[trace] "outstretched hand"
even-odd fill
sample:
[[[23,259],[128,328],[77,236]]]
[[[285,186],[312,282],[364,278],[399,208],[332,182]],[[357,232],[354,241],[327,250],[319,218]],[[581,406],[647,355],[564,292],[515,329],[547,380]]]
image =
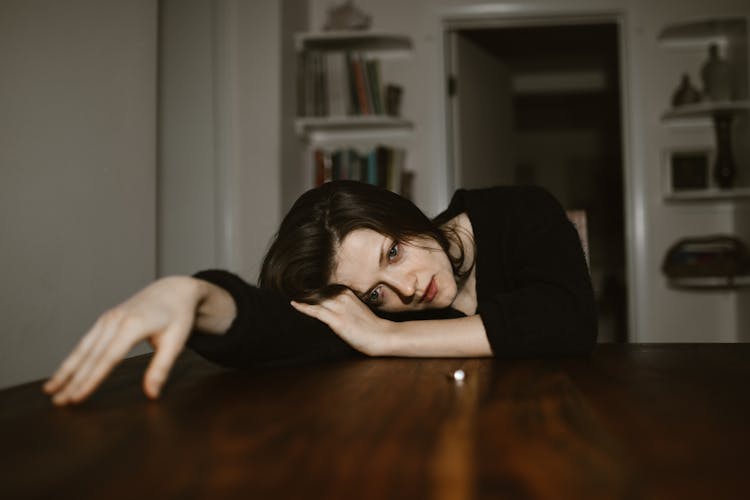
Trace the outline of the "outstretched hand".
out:
[[[363,353],[372,356],[379,355],[384,352],[393,323],[377,316],[349,289],[336,296],[323,301],[318,304],[309,304],[292,301],[291,305],[300,312],[326,323],[337,335],[354,348]]]
[[[142,340],[149,340],[155,351],[143,380],[143,391],[152,399],[157,397],[177,356],[181,351],[191,331],[201,296],[194,280],[188,277],[170,277],[156,281],[116,307],[102,314],[43,388],[46,393],[53,396],[53,404],[62,405],[80,402],[89,396],[115,366],[135,344]]]

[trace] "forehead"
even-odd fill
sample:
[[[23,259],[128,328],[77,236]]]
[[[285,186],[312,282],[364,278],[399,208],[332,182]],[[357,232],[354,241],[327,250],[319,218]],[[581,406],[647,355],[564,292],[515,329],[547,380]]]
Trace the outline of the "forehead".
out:
[[[335,249],[334,268],[330,279],[331,283],[342,284],[360,293],[364,293],[372,284],[374,275],[378,272],[381,255],[387,239],[384,235],[369,229],[358,229],[349,233],[339,244]]]

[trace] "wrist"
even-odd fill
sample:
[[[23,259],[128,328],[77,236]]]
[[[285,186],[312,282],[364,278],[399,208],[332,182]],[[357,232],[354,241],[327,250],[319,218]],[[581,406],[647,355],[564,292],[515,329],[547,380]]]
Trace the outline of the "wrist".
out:
[[[195,299],[195,326],[204,333],[219,334],[223,334],[228,330],[235,318],[237,313],[235,303],[233,297],[223,288],[201,279],[190,277],[185,277],[193,282],[191,283]]]
[[[400,323],[387,320],[382,320],[382,333],[377,335],[373,343],[373,348],[371,353],[367,353],[371,356],[390,356],[397,352],[397,347],[400,336]]]
[[[194,301],[196,304],[200,302],[205,295],[205,290],[201,284],[200,280],[188,276],[178,275],[161,277],[158,282],[162,287],[166,287],[173,293],[188,300]]]

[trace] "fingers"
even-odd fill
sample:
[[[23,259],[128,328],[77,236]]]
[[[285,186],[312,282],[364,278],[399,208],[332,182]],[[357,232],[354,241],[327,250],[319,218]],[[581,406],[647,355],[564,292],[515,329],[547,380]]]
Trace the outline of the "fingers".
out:
[[[324,322],[334,329],[333,323],[336,323],[338,318],[355,312],[361,309],[365,309],[369,310],[355,294],[351,290],[347,290],[342,293],[334,297],[325,300],[317,304],[310,304],[293,301],[291,301],[291,305],[300,312]]]
[[[111,326],[111,319],[107,313],[101,317],[81,340],[73,351],[62,364],[51,378],[44,386],[44,391],[48,394],[58,393],[69,385],[71,381],[88,359],[91,353],[101,342],[107,331]]]
[[[291,304],[295,309],[304,314],[323,321],[321,314],[324,309],[322,305],[316,304],[318,305],[309,304],[293,301],[291,301]]]
[[[121,304],[101,316],[43,387],[44,391],[53,396],[53,402],[60,405],[80,401],[89,396],[135,343],[145,339],[152,340],[157,352],[144,380],[144,388],[149,396],[155,397],[159,392],[169,370],[186,339],[195,318],[195,309],[202,296],[196,288],[191,277],[188,282],[178,276],[156,281],[137,293]]]
[[[292,301],[292,306],[302,313],[317,319],[329,326],[334,332],[352,347],[366,354],[374,353],[373,347],[373,333],[381,330],[378,320],[369,308],[352,293],[348,292],[317,304],[305,304]]]
[[[326,323],[329,327],[335,330],[337,316],[327,303],[328,302],[319,304],[308,304],[292,301],[291,303],[293,307],[302,313]]]
[[[132,319],[114,317],[110,314],[108,318],[93,332],[94,340],[91,348],[82,356],[78,358],[72,368],[73,371],[57,390],[52,402],[57,405],[62,405],[79,402],[89,396],[102,380],[122,358],[134,343],[134,339],[137,335],[138,327]]]
[[[71,382],[69,392],[69,397],[65,400],[65,394],[61,395],[62,404],[68,402],[77,403],[82,401],[89,397],[94,390],[100,385],[103,380],[122,359],[127,353],[132,346],[125,342],[119,339],[115,339],[109,344],[105,350],[101,351],[97,358],[93,360],[85,372],[82,370],[78,379]]]
[[[43,390],[48,394],[52,394],[58,391],[62,386],[72,375],[79,364],[86,356],[98,339],[97,335],[102,328],[102,323],[104,323],[104,316],[101,316],[94,325],[79,342],[72,352],[64,361],[58,369],[48,381],[43,385]]]
[[[156,346],[155,352],[152,358],[143,380],[143,390],[149,398],[154,399],[158,397],[172,367],[176,359],[183,347],[190,330],[190,325],[181,324],[177,324],[170,327],[165,333]]]

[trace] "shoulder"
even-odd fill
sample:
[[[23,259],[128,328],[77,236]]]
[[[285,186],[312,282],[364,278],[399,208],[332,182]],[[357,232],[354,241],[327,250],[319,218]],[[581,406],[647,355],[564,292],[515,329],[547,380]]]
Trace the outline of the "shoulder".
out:
[[[487,216],[497,216],[501,214],[513,215],[532,216],[537,214],[546,215],[553,213],[563,213],[563,209],[555,197],[547,190],[538,186],[497,186],[489,188],[473,189],[459,189],[454,195],[454,200],[451,204],[459,205],[455,202],[460,199],[460,205],[471,214]]]

